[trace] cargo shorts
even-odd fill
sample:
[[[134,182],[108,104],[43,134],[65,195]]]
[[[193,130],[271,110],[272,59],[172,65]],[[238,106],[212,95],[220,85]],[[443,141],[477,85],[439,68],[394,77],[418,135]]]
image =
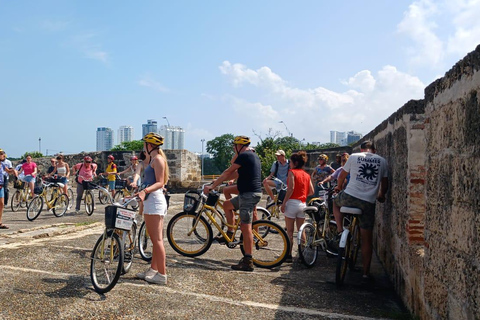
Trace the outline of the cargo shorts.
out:
[[[362,215],[358,216],[360,228],[369,230],[373,229],[375,222],[375,207],[376,203],[371,203],[367,201],[359,199],[348,194],[343,191],[337,195],[334,201],[336,205],[340,207],[345,206],[358,208],[362,210]]]
[[[242,193],[238,196],[230,200],[235,210],[239,210],[241,224],[251,224],[252,222],[253,212],[255,207],[260,201],[262,194],[253,192],[245,192],[247,193]]]

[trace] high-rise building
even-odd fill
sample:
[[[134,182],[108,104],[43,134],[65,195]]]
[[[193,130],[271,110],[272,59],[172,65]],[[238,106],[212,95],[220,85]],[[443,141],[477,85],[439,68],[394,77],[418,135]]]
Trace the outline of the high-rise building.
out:
[[[341,146],[345,146],[347,143],[347,137],[346,132],[330,131],[330,141],[331,143],[335,143]]]
[[[114,145],[114,131],[110,128],[103,127],[99,127],[98,129],[97,127],[96,138],[96,150],[99,151],[107,151],[112,149]]]
[[[352,143],[356,142],[362,138],[363,136],[362,134],[354,131],[349,131],[347,134],[347,144],[350,145]]]
[[[134,140],[134,128],[131,126],[120,126],[118,130],[118,135],[117,144],[120,144],[125,141],[128,142]]]
[[[158,133],[157,122],[156,120],[149,119],[148,121],[147,119],[147,124],[142,124],[142,137],[151,132]]]
[[[160,129],[160,133],[165,139],[163,147],[163,149],[184,149],[184,138],[185,132],[183,128],[176,126],[172,126],[162,125]]]

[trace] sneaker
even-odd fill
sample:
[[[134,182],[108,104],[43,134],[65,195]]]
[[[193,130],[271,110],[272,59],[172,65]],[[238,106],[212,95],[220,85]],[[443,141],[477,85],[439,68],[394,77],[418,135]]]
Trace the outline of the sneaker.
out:
[[[140,279],[145,280],[147,276],[151,277],[156,276],[154,275],[158,272],[155,270],[154,270],[150,267],[149,269],[144,272],[138,273],[137,272],[136,277]]]
[[[287,263],[292,263],[293,261],[292,255],[287,255],[284,262]]]
[[[75,214],[81,214],[81,211],[77,209],[75,210]]]
[[[167,283],[167,275],[160,274],[159,272],[155,272],[157,273],[152,276],[147,276],[146,275],[145,280],[150,283],[162,285],[166,285]]]
[[[239,262],[237,265],[233,265],[230,267],[234,270],[239,271],[253,271],[254,269],[253,265],[253,261],[251,257],[243,257]]]

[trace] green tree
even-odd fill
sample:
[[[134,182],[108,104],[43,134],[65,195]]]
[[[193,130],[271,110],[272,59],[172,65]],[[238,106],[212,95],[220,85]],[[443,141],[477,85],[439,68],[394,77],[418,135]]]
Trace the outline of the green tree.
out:
[[[24,159],[29,155],[33,158],[41,158],[45,156],[40,152],[36,151],[31,151],[33,152],[27,152],[20,158]]]
[[[132,141],[125,141],[123,142],[119,145],[114,146],[111,150],[112,151],[139,151],[143,149],[143,141],[141,140],[134,140]]]
[[[211,154],[213,158],[213,162],[219,171],[222,172],[230,166],[230,161],[234,154],[233,148],[232,147],[232,143],[234,138],[234,134],[223,134],[223,135],[215,138],[207,142],[206,147],[207,152]]]

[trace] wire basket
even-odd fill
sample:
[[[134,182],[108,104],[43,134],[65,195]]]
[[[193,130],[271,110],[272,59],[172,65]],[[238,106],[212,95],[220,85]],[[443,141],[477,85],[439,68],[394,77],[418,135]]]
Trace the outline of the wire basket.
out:
[[[23,181],[19,180],[18,180],[14,182],[14,188],[17,189],[23,189],[25,187],[25,183]]]
[[[91,190],[96,188],[96,185],[91,182],[92,181],[87,181],[83,180],[82,183],[83,189],[86,190]]]
[[[199,192],[195,190],[190,190],[185,193],[184,200],[184,212],[188,213],[193,214],[195,213],[199,205],[201,196]]]
[[[127,184],[127,180],[116,180],[115,183],[115,189],[118,190],[126,188]]]

